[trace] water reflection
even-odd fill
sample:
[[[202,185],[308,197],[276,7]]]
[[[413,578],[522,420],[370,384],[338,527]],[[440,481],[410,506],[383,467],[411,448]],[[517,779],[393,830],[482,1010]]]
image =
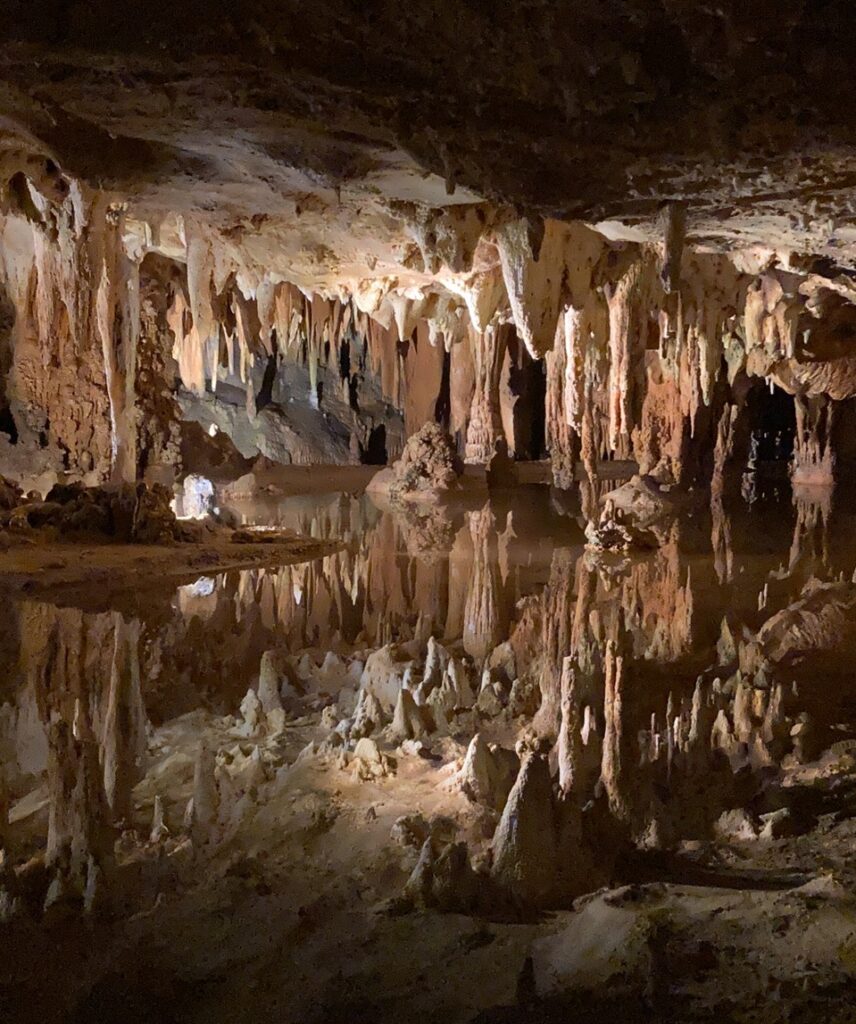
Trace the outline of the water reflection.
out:
[[[274,649],[287,659],[304,712],[320,712],[336,695],[307,693],[294,666],[301,656],[320,667],[331,651],[342,656],[342,686],[359,684],[346,662],[391,642],[407,646],[412,672],[421,673],[428,636],[457,651],[477,690],[485,665],[516,676],[504,682],[534,689],[534,722],[528,723],[526,700],[466,710],[449,730],[464,745],[475,730],[528,729],[548,738],[557,781],[580,809],[604,799],[614,822],[638,849],[663,849],[685,840],[709,837],[724,811],[762,799],[767,768],[808,760],[834,741],[856,735],[851,653],[856,652],[856,600],[852,516],[825,494],[797,493],[789,503],[760,499],[749,508],[714,498],[709,508],[674,522],[656,551],[605,559],[584,550],[582,505],[535,486],[477,509],[380,509],[363,496],[344,494],[261,502],[234,509],[246,522],[271,524],[345,542],[341,551],[311,562],[279,568],[232,571],[180,587],[150,618],[23,601],[10,611],[11,627],[2,647],[4,685],[0,713],[0,822],[9,878],[5,902],[28,901],[33,914],[73,897],[91,908],[134,843],[148,841],[152,813],[166,832],[179,828],[181,809],[156,809],[151,771],[161,771],[157,750],[175,721],[196,712],[249,719],[250,711],[238,707],[250,687],[258,688],[262,653]],[[207,752],[183,768],[198,819]]]

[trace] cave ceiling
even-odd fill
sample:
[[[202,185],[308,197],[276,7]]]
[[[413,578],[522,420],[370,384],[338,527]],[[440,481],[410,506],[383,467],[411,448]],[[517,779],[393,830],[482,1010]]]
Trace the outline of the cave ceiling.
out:
[[[212,229],[241,262],[312,289],[395,275],[398,287],[419,286],[443,270],[468,270],[477,247],[472,242],[450,257],[425,211],[458,206],[455,224],[471,233],[506,217],[581,219],[612,239],[644,240],[657,237],[658,211],[664,201],[686,202],[688,242],[698,250],[762,250],[780,263],[805,268],[849,267],[856,253],[854,145],[856,136],[849,92],[854,60],[852,6],[843,2],[723,2],[718,5],[674,0],[569,4],[546,2],[460,3],[248,2],[113,3],[109,0],[24,3],[11,0],[0,13],[0,92],[4,170],[26,158],[52,160],[63,173],[124,202],[130,244],[183,258],[187,220]]]

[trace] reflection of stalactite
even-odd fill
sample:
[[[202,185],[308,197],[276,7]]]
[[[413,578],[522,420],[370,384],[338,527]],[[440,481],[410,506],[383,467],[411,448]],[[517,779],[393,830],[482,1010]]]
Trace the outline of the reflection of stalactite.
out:
[[[559,722],[562,673],[564,658],[576,650],[573,634],[573,600],[575,555],[567,549],[559,549],[553,553],[549,580],[543,596],[545,611],[543,618],[543,650],[540,682],[541,702],[538,718],[539,731],[548,736],[555,735]],[[585,591],[586,573],[578,585]]]
[[[834,482],[835,466],[835,456],[832,439],[835,414],[835,403],[825,397],[809,398],[797,395],[795,399],[796,425],[792,478],[795,485],[830,485]]]
[[[624,660],[617,652],[617,645],[612,641],[608,641],[604,660],[605,682],[604,709],[605,730],[603,745],[601,779],[612,813],[621,820],[627,820],[633,811],[628,790],[628,766],[626,759],[623,716]]]
[[[721,495],[714,493],[711,498],[711,509],[712,523],[711,542],[714,558],[714,566],[719,582],[723,584],[732,580],[734,572],[734,557],[730,516],[725,508]]]
[[[582,789],[580,775],[582,764],[582,724],[576,673],[572,656],[567,656],[563,662],[561,680],[561,718],[558,741],[559,786],[563,793],[568,794],[576,787],[577,791]]]
[[[54,722],[49,728],[49,755],[47,771],[47,785],[50,803],[46,857],[47,865],[61,865],[81,882],[90,857],[101,863],[109,853],[112,845],[110,829],[111,819],[106,803],[98,760],[98,747],[87,719],[88,712],[79,704],[74,727],[67,721]]]
[[[176,604],[189,629],[195,619],[209,631],[238,631],[249,651],[276,638],[298,647],[333,643],[337,633],[350,644],[360,636],[408,639],[420,621],[422,630],[453,642],[467,633],[467,642],[475,647],[505,639],[509,610],[520,597],[521,578],[510,550],[516,540],[509,516],[499,536],[489,510],[474,514],[469,525],[461,530],[458,518],[438,509],[407,508],[402,511],[380,513],[365,499],[346,498],[315,508],[311,515],[297,504],[277,524],[314,537],[344,539],[344,549],[310,562],[279,568],[236,570],[179,589]]]
[[[50,803],[46,859],[48,865],[56,865],[82,885],[91,857],[100,865],[109,854],[112,846],[112,815],[105,795],[93,711],[92,679],[104,681],[107,666],[103,663],[104,634],[109,628],[106,616],[88,617],[78,610],[32,605],[26,608],[22,617],[22,663],[36,690],[38,704],[48,732],[47,784]]]
[[[103,718],[101,743],[105,794],[114,818],[128,821],[132,810],[131,791],[142,775],[142,761],[146,748],[146,714],[142,698],[138,647],[140,628],[138,621],[126,623],[120,614],[114,613],[114,645],[106,710]]]
[[[468,588],[471,578],[471,570],[473,558],[473,540],[470,528],[464,527],[458,531],[449,555],[449,588],[447,616],[443,632],[447,639],[451,640],[463,636],[468,598]]]
[[[658,550],[656,557],[634,565],[622,586],[620,603],[625,615],[625,621],[631,624],[639,646],[637,650],[647,659],[662,662],[675,662],[692,647],[694,602],[691,569],[681,556],[678,537],[679,531],[676,523],[669,541]]]
[[[463,641],[465,649],[474,659],[483,660],[496,645],[505,638],[508,622],[507,613],[504,603],[497,558],[495,520],[488,506],[480,511],[469,513],[469,524],[473,547],[473,562],[464,616]]]
[[[833,493],[831,488],[807,488],[796,486],[793,495],[793,503],[796,510],[796,516],[788,566],[788,575],[799,575],[804,582],[827,569],[830,563],[829,540],[829,523],[832,513]]]

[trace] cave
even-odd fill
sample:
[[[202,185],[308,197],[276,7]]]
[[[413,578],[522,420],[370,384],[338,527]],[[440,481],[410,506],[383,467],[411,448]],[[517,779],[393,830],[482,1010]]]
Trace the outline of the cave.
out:
[[[648,1024],[851,1024],[856,1018],[856,517],[856,234],[852,92],[856,11],[845,1],[630,0],[572,5],[516,0],[493,5],[426,0],[414,7],[360,2],[6,0],[0,11],[0,587],[6,611],[0,642],[0,1020],[14,1024],[240,1024],[644,1022]]]
[[[386,442],[386,429],[384,423],[370,429],[366,447],[362,453],[361,462],[366,465],[386,465],[388,457]]]
[[[796,433],[796,417],[794,396],[788,394],[781,388],[771,383],[770,385],[758,384],[753,387],[747,399],[750,435],[750,461],[763,464],[776,463],[788,465],[793,457]]]

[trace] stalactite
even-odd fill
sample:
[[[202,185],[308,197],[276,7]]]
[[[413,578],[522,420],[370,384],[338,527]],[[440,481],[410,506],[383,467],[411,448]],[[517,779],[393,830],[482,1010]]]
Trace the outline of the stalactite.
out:
[[[721,496],[727,485],[726,474],[729,467],[733,464],[737,439],[739,410],[737,406],[732,404],[726,404],[723,408],[717,426],[716,440],[714,450],[714,464],[712,480],[712,493]]]
[[[496,452],[498,443],[503,439],[499,392],[499,380],[507,339],[505,328],[490,329],[483,335],[470,334],[470,341],[472,346],[475,381],[466,442],[465,457],[468,462],[488,463]]]
[[[577,366],[569,367],[568,334],[578,329],[579,314],[572,308],[568,308],[560,319],[553,350],[546,354],[547,379],[545,405],[546,442],[551,458],[553,481],[558,488],[568,489],[572,487],[579,435],[581,431],[581,413],[584,397],[577,408],[577,389],[585,381]],[[574,400],[574,406],[569,408],[569,398]]]
[[[403,370],[405,431],[408,438],[427,422],[433,422],[442,381],[444,357],[444,349],[430,343],[428,326],[425,321],[419,320],[408,345]]]
[[[98,229],[91,229],[93,243],[98,245],[100,266],[95,303],[95,324],[101,340],[111,423],[112,476],[116,481],[133,481],[136,477],[137,454],[136,447],[135,379],[140,316],[139,266],[128,259],[122,248],[121,237],[122,214],[111,209],[103,211],[98,203],[92,212]]]
[[[795,351],[798,310],[791,294],[786,291],[783,281],[792,289],[794,282],[772,272],[768,272],[759,276],[746,291],[743,314],[746,350],[752,371],[759,375],[765,375],[771,363],[779,359],[791,357]]]
[[[137,347],[136,400],[137,424],[137,477],[171,486],[179,472],[181,460],[180,439],[180,408],[174,393],[174,365],[171,355],[173,340],[166,320],[169,304],[168,283],[159,271],[164,265],[150,263],[141,268],[141,294],[139,339]]]
[[[46,454],[38,457],[81,475],[92,472],[97,478],[133,479],[136,467],[135,364],[139,315],[138,267],[124,252],[121,236],[122,210],[101,196],[84,197],[78,192],[54,206],[44,205],[44,221],[28,221],[12,213],[2,217],[3,255],[0,276],[16,308],[13,367],[10,375],[14,406],[21,426]]]
[[[620,458],[631,457],[629,442],[636,419],[636,412],[641,404],[641,393],[644,383],[644,361],[649,303],[648,298],[650,267],[648,259],[637,259],[608,290],[610,371],[609,382],[609,448]]]
[[[517,216],[479,204],[459,210],[430,211],[412,203],[397,203],[393,216],[413,238],[400,268],[335,278],[295,274],[301,285],[282,281],[283,265],[271,268],[245,240],[246,226],[220,230],[199,215],[141,222],[113,197],[91,192],[58,173],[64,188],[42,173],[25,180],[27,217],[9,200],[3,219],[2,276],[16,310],[15,364],[10,375],[18,413],[35,439],[47,433],[51,461],[72,474],[106,477],[105,448],[114,480],[130,480],[144,461],[134,451],[141,432],[135,390],[140,316],[139,265],[146,253],[186,262],[174,277],[168,318],[182,385],[199,398],[236,373],[247,390],[247,415],[255,423],[254,363],[273,354],[308,371],[310,401],[323,406],[323,386],[336,385],[323,412],[340,417],[352,439],[352,458],[366,457],[372,432],[389,416],[403,414],[407,433],[431,416],[448,417],[469,459],[487,461],[512,421],[513,396],[495,400],[509,325],[533,358],[547,357],[546,433],[557,484],[570,486],[578,456],[591,479],[601,459],[636,459],[642,471],[683,486],[698,482],[709,472],[700,455],[719,432],[727,444],[723,406],[742,375],[768,378],[805,397],[848,398],[856,387],[849,354],[815,359],[811,345],[826,351],[848,321],[852,290],[846,281],[784,269],[775,255],[736,251],[726,256],[692,248],[684,203],[670,199],[654,224],[661,236],[645,242],[612,241],[581,223]],[[382,402],[363,416],[358,409],[363,373],[379,377]],[[828,472],[826,449],[798,456],[813,472]],[[79,418],[57,412],[75,388],[83,394]],[[61,385],[56,399],[43,380],[47,366]],[[386,448],[389,457],[401,443],[401,426]],[[100,359],[92,361],[92,340],[100,342]]]
[[[178,359],[180,365],[186,367],[181,376],[186,386],[200,395],[205,392],[206,358],[209,346],[217,348],[219,344],[219,326],[215,319],[212,297],[212,280],[214,265],[210,242],[201,230],[192,225],[189,229],[187,248],[187,286],[192,327],[189,333],[177,342],[181,347]]]

